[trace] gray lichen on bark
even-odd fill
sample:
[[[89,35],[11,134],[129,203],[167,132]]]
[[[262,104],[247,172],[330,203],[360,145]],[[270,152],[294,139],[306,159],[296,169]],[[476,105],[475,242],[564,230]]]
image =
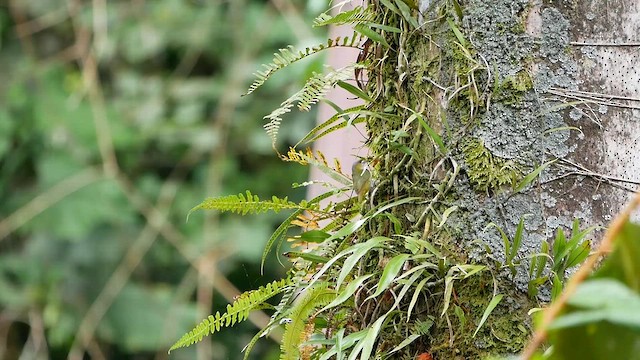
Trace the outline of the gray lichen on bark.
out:
[[[506,296],[475,339],[462,330],[453,340],[443,327],[431,334],[439,358],[477,358],[482,355],[516,353],[527,339],[528,310],[549,298],[548,284],[542,288],[537,299],[527,298],[527,257],[540,251],[542,240],[552,241],[557,228],[570,229],[575,218],[584,226],[607,224],[606,212],[615,207],[616,195],[610,196],[602,188],[608,180],[588,171],[597,167],[610,149],[601,149],[603,134],[599,120],[587,115],[580,98],[570,98],[586,84],[584,64],[575,59],[594,58],[599,50],[587,49],[577,53],[571,42],[576,36],[574,24],[582,8],[572,2],[514,0],[463,1],[420,1],[423,20],[421,29],[404,35],[411,45],[401,43],[406,69],[386,57],[389,67],[373,70],[369,77],[385,87],[383,103],[375,105],[377,111],[394,113],[399,121],[370,120],[372,156],[381,159],[380,175],[383,184],[374,201],[406,195],[430,197],[434,195],[432,179],[443,181],[451,178],[438,175],[443,163],[463,170],[455,179],[454,194],[447,194],[437,211],[443,211],[445,207],[458,206],[447,221],[447,230],[428,239],[450,251],[456,261],[489,265],[492,275],[457,284],[457,301],[469,311],[469,317],[477,322],[490,298],[485,288],[496,278],[495,288]],[[442,132],[450,151],[441,162],[433,159],[432,141],[420,131],[416,133],[423,146],[409,156],[389,147],[388,135],[410,129],[408,108],[425,114],[430,126]],[[496,224],[512,237],[521,218],[525,221],[524,241],[519,256],[524,266],[515,274],[502,265],[505,259],[503,240],[491,223]],[[458,34],[454,37],[443,18],[457,12],[456,6],[461,4],[462,16],[457,23],[468,42],[467,53]],[[521,191],[514,192],[514,186],[527,174],[550,160],[556,161],[542,172],[539,178]],[[422,208],[404,208],[397,211],[409,218],[420,218]],[[599,115],[611,114],[611,110],[599,103]],[[472,84],[457,83],[465,76],[471,76]],[[478,67],[466,61],[475,56]],[[405,227],[416,227],[412,220]]]
[[[467,135],[480,139],[485,147],[496,157],[513,162],[523,175],[530,172],[542,163],[569,155],[573,148],[568,142],[570,133],[560,113],[549,109],[558,104],[544,100],[544,93],[551,86],[573,89],[577,87],[575,77],[576,65],[568,52],[569,40],[569,23],[556,9],[549,7],[542,9],[532,7],[529,1],[498,0],[489,2],[481,1],[470,1],[465,8],[464,24],[474,47],[489,65],[494,89],[487,110],[480,115],[479,124]],[[488,223],[496,223],[509,234],[513,234],[521,218],[525,219],[526,228],[521,257],[539,252],[541,240],[548,239],[558,225],[570,225],[572,219],[564,223],[546,223],[546,217],[549,212],[545,207],[539,191],[534,189],[513,195],[510,191],[493,190],[487,193],[468,192],[460,200],[461,207],[469,213],[461,212],[459,218],[463,241],[468,244],[471,258],[479,262],[488,256],[486,250],[499,262],[504,260],[503,242],[498,231],[485,229]],[[521,291],[525,291],[529,280],[528,275],[524,270],[517,274],[513,280]],[[526,32],[526,22],[532,16],[540,16],[539,33]],[[545,180],[553,176],[553,170],[543,172],[541,179]],[[546,199],[546,203],[555,201]]]

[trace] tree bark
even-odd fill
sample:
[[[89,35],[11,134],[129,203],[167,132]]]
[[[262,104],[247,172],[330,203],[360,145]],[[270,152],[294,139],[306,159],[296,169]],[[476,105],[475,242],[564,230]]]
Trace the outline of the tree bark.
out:
[[[422,319],[435,321],[428,340],[413,342],[407,354],[429,353],[437,359],[475,359],[489,355],[518,353],[524,346],[531,330],[529,310],[550,300],[551,280],[539,285],[536,296],[527,296],[530,289],[529,259],[540,251],[544,240],[552,244],[558,227],[570,234],[575,219],[582,229],[592,225],[605,226],[640,182],[639,129],[640,58],[638,54],[640,7],[635,1],[582,2],[513,0],[419,1],[421,27],[413,29],[408,19],[390,15],[387,8],[372,3],[381,12],[378,19],[403,31],[399,36],[388,34],[389,48],[379,44],[370,52],[373,65],[368,72],[369,89],[376,97],[371,109],[388,116],[384,119],[373,117],[368,120],[369,139],[367,143],[378,180],[371,194],[370,207],[401,197],[416,196],[425,199],[418,204],[394,208],[394,215],[401,221],[405,236],[416,236],[437,246],[450,260],[449,267],[483,264],[488,268],[479,275],[455,281],[451,303],[443,317],[432,309],[442,309],[444,297],[435,295],[426,303]],[[506,265],[505,245],[498,227],[513,241],[520,220],[525,224],[515,272]],[[490,301],[497,293],[505,296],[474,338],[473,334]],[[380,220],[370,228],[367,237],[391,234],[389,220]],[[442,136],[445,150],[429,132],[428,127]]]

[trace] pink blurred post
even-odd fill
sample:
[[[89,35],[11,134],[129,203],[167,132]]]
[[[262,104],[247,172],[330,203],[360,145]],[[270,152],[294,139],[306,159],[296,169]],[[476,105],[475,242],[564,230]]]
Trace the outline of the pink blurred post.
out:
[[[345,174],[350,174],[352,164],[357,160],[357,156],[366,156],[368,150],[363,146],[366,134],[365,126],[360,126],[347,128],[336,131],[322,138],[315,142],[314,148],[321,151],[326,157],[327,161],[332,164],[334,159],[338,159]],[[342,68],[356,61],[359,52],[356,48],[338,48],[330,49],[327,63],[334,69]],[[362,104],[361,100],[355,99],[353,95],[340,87],[331,91],[326,98],[344,109]],[[353,29],[348,26],[332,26],[329,31],[330,38],[353,36]],[[335,114],[335,109],[324,103],[320,103],[317,122],[320,124]],[[334,183],[331,179],[313,166],[310,175],[310,180]],[[314,198],[327,190],[320,184],[315,184],[308,187],[308,198]],[[362,0],[355,0],[345,5],[342,10],[346,10],[352,6],[361,4]],[[354,85],[356,81],[351,81]]]

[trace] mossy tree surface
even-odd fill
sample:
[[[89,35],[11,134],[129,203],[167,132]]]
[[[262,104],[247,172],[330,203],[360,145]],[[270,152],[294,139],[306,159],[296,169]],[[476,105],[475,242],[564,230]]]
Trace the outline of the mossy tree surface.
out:
[[[370,106],[387,117],[369,119],[370,139],[368,143],[379,179],[372,193],[371,205],[397,198],[414,195],[425,200],[420,203],[394,208],[394,216],[403,222],[404,231],[432,244],[446,256],[448,267],[459,265],[483,265],[488,267],[482,274],[456,281],[453,287],[454,296],[442,317],[444,288],[434,288],[416,322],[434,320],[431,332],[406,349],[406,355],[428,353],[438,359],[479,358],[491,354],[515,353],[523,347],[529,334],[527,310],[537,305],[513,283],[513,274],[503,271],[500,266],[504,259],[498,238],[486,242],[484,227],[493,222],[511,230],[511,223],[501,216],[499,209],[525,175],[539,166],[543,148],[528,147],[529,157],[504,156],[487,147],[483,134],[502,116],[512,122],[499,125],[500,129],[528,126],[537,109],[528,109],[537,103],[528,64],[521,54],[531,55],[516,46],[501,49],[506,53],[489,57],[476,46],[482,39],[482,33],[499,33],[494,27],[502,28],[501,41],[514,43],[521,39],[521,46],[532,46],[532,41],[523,34],[526,2],[492,2],[496,12],[501,7],[518,7],[501,21],[479,25],[474,23],[485,5],[480,2],[443,1],[431,4],[422,14],[420,26],[416,29],[408,19],[383,6],[378,7],[379,21],[403,29],[401,34],[390,34],[386,39],[390,46],[377,45],[377,49],[371,52],[368,89],[377,100]],[[498,293],[507,295],[474,337],[474,331],[490,301]],[[370,235],[394,236],[388,220],[379,220]],[[428,128],[439,134],[443,143],[431,134]],[[537,136],[545,130],[541,123]],[[448,209],[454,209],[444,221]],[[523,213],[514,218],[516,224]]]
[[[545,101],[544,94],[551,86],[574,87],[575,64],[568,55],[568,22],[552,4],[538,9],[544,30],[536,37],[524,30],[533,7],[529,1],[446,1],[422,3],[419,27],[412,26],[412,21],[382,5],[378,6],[379,22],[403,29],[401,34],[388,33],[386,40],[390,46],[379,45],[370,55],[368,90],[376,100],[370,106],[387,117],[369,119],[371,158],[377,166],[378,184],[372,193],[371,205],[404,196],[416,196],[425,199],[422,203],[394,209],[395,218],[402,219],[405,235],[414,232],[446,254],[449,264],[487,265],[484,274],[456,282],[454,289],[455,296],[443,317],[433,313],[435,323],[429,336],[413,343],[407,354],[431,353],[436,359],[479,358],[492,354],[514,354],[525,345],[530,329],[529,310],[548,300],[552,281],[548,278],[536,280],[534,274],[527,271],[529,263],[525,258],[545,252],[542,243],[560,226],[572,227],[570,223],[557,223],[547,227],[545,216],[548,212],[540,198],[539,174],[546,180],[558,174],[558,169],[548,165],[567,157],[571,150],[568,144],[570,129],[557,111],[558,102]],[[509,239],[514,236],[521,218],[525,223],[516,257],[515,272],[509,266],[501,229]],[[505,296],[475,335],[475,329],[489,303],[497,293]],[[392,228],[387,220],[379,220],[371,235],[390,235]],[[442,298],[436,292],[424,306],[428,309],[442,309]],[[427,127],[441,135],[442,144],[429,133]]]
[[[585,116],[580,122],[573,114],[565,122],[563,110],[583,113],[584,99],[553,96],[558,90],[577,91],[580,74],[569,40],[572,30],[569,17],[576,19],[583,9],[577,5],[531,2],[526,0],[421,2],[420,28],[411,27],[411,22],[383,6],[378,7],[381,22],[404,29],[401,34],[388,34],[389,48],[378,44],[369,73],[369,88],[377,100],[372,106],[379,112],[388,114],[388,118],[368,120],[373,163],[378,163],[379,186],[373,193],[372,204],[403,196],[423,196],[426,204],[395,209],[397,218],[404,220],[403,228],[414,231],[447,254],[452,263],[485,264],[491,273],[455,284],[455,306],[448,309],[448,319],[438,318],[427,343],[413,343],[411,353],[430,352],[438,359],[477,358],[491,354],[515,353],[525,344],[531,320],[526,311],[547,301],[553,290],[552,280],[537,281],[527,269],[531,263],[525,259],[547,251],[543,242],[553,243],[553,236],[558,228],[571,229],[576,219],[580,224],[604,225],[609,219],[591,206],[593,180],[618,185],[598,175],[576,178],[571,172],[594,151],[575,152],[585,134],[599,136],[595,124],[601,120]],[[520,269],[508,271],[502,228],[509,239],[516,234],[521,219],[525,225],[518,254]],[[497,292],[505,295],[476,336],[473,331],[489,301]],[[445,152],[414,117],[418,112],[431,129],[435,129],[444,140]],[[375,229],[383,234],[390,228],[382,220]],[[442,228],[443,214],[453,208]],[[564,186],[557,178],[569,178]],[[600,104],[601,115],[608,110]],[[584,183],[585,190],[574,191]],[[600,191],[611,194],[611,187]],[[557,276],[562,283],[564,272]]]

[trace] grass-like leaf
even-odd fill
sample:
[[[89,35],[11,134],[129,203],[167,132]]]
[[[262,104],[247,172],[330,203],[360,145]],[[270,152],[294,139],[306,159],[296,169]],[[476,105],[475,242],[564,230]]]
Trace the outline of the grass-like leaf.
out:
[[[475,337],[478,332],[484,324],[490,315],[491,313],[500,302],[503,298],[503,294],[498,294],[491,300],[484,312],[480,322],[474,333],[472,337]]]
[[[377,287],[376,291],[371,295],[366,300],[374,298],[378,296],[388,288],[390,284],[394,281],[397,275],[402,268],[405,262],[409,258],[410,254],[399,254],[392,258],[387,264],[384,269]]]
[[[541,172],[547,167],[555,162],[557,160],[553,160],[548,162],[541,165],[533,171],[525,176],[516,186],[514,189],[514,193],[516,193],[520,192],[526,188],[530,183],[532,183],[535,178],[538,177]]]

